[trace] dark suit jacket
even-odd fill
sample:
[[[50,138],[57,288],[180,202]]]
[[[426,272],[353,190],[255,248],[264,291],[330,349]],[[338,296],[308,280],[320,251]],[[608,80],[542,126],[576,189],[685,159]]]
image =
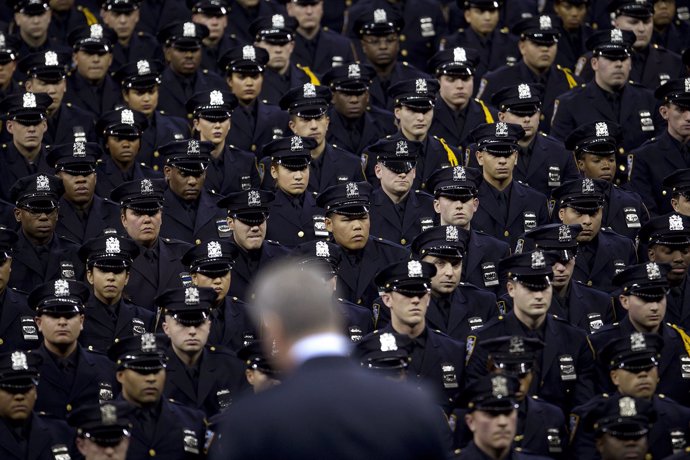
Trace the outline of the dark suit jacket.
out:
[[[198,244],[201,242],[220,237],[216,221],[226,219],[227,211],[218,207],[216,203],[219,198],[202,189],[200,196],[194,205],[196,209],[196,221],[191,223],[181,201],[173,193],[169,187],[164,193],[164,200],[160,237],[175,238],[190,243]]]
[[[263,459],[303,460],[308,458],[351,459],[357,458],[440,459],[446,458],[442,443],[442,431],[438,411],[429,400],[406,384],[393,384],[369,373],[343,357],[318,357],[307,361],[279,386],[233,405],[218,427],[219,443],[211,446],[210,458],[214,460]]]
[[[269,204],[269,211],[270,219],[267,226],[266,238],[278,242],[286,247],[291,248],[308,241],[316,239],[314,227],[314,216],[325,216],[325,211],[316,205],[316,201],[314,195],[308,191],[303,194],[303,201],[301,209],[295,209],[291,202],[292,198],[280,190],[276,190],[275,196],[275,200]]]
[[[112,228],[116,230],[120,233],[124,232],[121,222],[119,205],[107,199],[94,195],[92,204],[87,217],[86,221],[82,221],[79,217],[73,205],[62,197],[59,204],[60,208],[56,230],[57,234],[77,243],[83,243],[87,240],[101,235],[102,231],[106,228]]]
[[[83,77],[75,70],[71,74],[67,79],[67,90],[64,97],[64,103],[70,103],[86,111],[97,119],[102,114],[113,109],[117,104],[122,103],[121,91],[119,86],[111,76],[108,74],[100,85],[100,99],[96,96],[95,87]]]
[[[60,445],[67,447],[71,455],[76,455],[74,451],[74,440],[76,436],[75,430],[62,421],[40,416],[36,413],[32,413],[30,423],[30,431],[23,447],[17,441],[15,435],[11,432],[8,423],[0,422],[0,455],[3,459],[12,460],[55,460],[58,453],[68,453],[60,450]],[[79,458],[74,456],[70,458]]]
[[[28,350],[37,348],[40,344],[42,340],[41,334],[39,333],[34,321],[35,311],[28,306],[26,295],[11,288],[5,288],[2,303],[0,307],[0,353],[18,350]]]
[[[411,244],[412,239],[422,232],[423,226],[431,227],[435,213],[433,207],[433,196],[418,190],[410,190],[404,204],[405,208],[402,221],[399,218],[394,204],[380,187],[375,189],[372,196],[370,213],[371,227],[370,231],[371,235],[404,245]]]

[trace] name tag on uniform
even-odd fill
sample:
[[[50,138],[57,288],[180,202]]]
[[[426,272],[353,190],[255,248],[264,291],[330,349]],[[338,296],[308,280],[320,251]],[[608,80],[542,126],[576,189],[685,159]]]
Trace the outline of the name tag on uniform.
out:
[[[681,430],[674,430],[670,433],[672,449],[674,454],[678,454],[684,451],[687,443],[686,440],[686,433]]]
[[[326,229],[325,216],[321,215],[314,215],[313,217],[314,233],[317,238],[328,238],[329,233]]]
[[[360,327],[356,326],[352,326],[348,327],[348,334],[350,338],[350,340],[354,343],[358,342],[362,339],[363,335],[363,332]]]
[[[482,264],[482,271],[483,275],[484,285],[488,287],[495,286],[499,284],[498,277],[496,270],[496,265],[492,262],[487,262]]]
[[[686,6],[678,6],[676,12],[678,19],[683,20],[681,21],[686,21],[690,20],[690,8]]]
[[[341,56],[335,56],[335,54],[332,58],[332,67],[337,67],[342,66],[344,62],[344,58]]]
[[[560,169],[557,165],[549,166],[548,173],[548,186],[553,187],[557,187],[561,185],[561,173]]]
[[[442,375],[442,379],[444,388],[449,389],[454,389],[459,387],[457,379],[456,371],[454,366],[448,363],[442,363],[441,365]]]
[[[690,356],[683,356],[680,358],[681,370],[681,375],[683,379],[690,379]]]
[[[75,143],[78,142],[87,142],[85,129],[81,126],[76,125],[78,126],[73,126],[73,138]]]
[[[666,73],[661,73],[658,75],[659,81],[659,86],[663,85],[664,84],[670,80],[670,75]]]
[[[652,117],[650,112],[645,110],[641,110],[643,111],[639,111],[640,122],[641,130],[644,132],[649,132],[654,131],[654,126]]]
[[[106,382],[99,382],[99,401],[108,401],[112,400],[114,396],[113,389],[111,384]]]
[[[422,232],[434,226],[433,222],[433,218],[429,217],[421,217],[420,220],[421,230]]]
[[[60,262],[61,272],[61,278],[64,279],[71,280],[75,280],[75,272],[74,267],[72,263],[68,261],[62,261]]]
[[[240,181],[241,190],[244,191],[251,189],[251,177],[249,176],[241,176]]]
[[[561,453],[562,451],[561,441],[558,428],[547,428],[546,433],[547,431],[547,438],[549,453]]]
[[[572,381],[577,379],[577,376],[574,364],[574,361],[571,355],[559,355],[559,364],[560,376],[562,381]]]
[[[627,207],[623,209],[625,216],[625,220],[627,228],[640,228],[641,226],[640,220],[637,212],[636,208],[632,207]]]
[[[625,269],[625,264],[623,260],[617,259],[615,259],[613,265],[614,263],[614,275],[616,275],[621,272]]]
[[[274,127],[272,131],[273,134],[272,138],[275,139],[279,137],[283,137],[284,133],[284,130],[280,128],[276,127]]]
[[[181,281],[183,287],[187,288],[188,287],[192,287],[192,278],[189,272],[179,272],[179,277]]]
[[[525,211],[523,214],[523,224],[524,230],[525,232],[536,227],[537,225],[536,213],[532,211]]]
[[[227,389],[221,389],[216,392],[216,396],[219,407],[222,409],[229,407],[232,401],[230,390],[226,388]]]
[[[603,321],[600,313],[588,313],[587,316],[589,327],[589,333],[593,333],[598,330],[603,326]]]
[[[479,328],[483,326],[483,319],[480,317],[472,317],[468,319],[469,327],[470,325],[470,330],[474,330]]]
[[[346,176],[337,176],[337,180],[339,183],[343,183],[348,182],[349,178]]]
[[[141,319],[137,318],[133,318],[132,321],[132,327],[133,335],[141,335],[145,333],[146,332],[145,328],[144,323]]]
[[[33,341],[39,339],[35,322],[33,318],[29,316],[22,316],[20,321],[21,325],[21,329],[24,340],[29,341]]]
[[[51,447],[51,451],[55,460],[71,460],[71,456],[70,456],[68,448],[63,444],[56,444]]]
[[[253,332],[245,332],[243,335],[243,346],[245,346],[252,342],[256,340],[255,335]]]
[[[183,441],[184,451],[194,454],[199,454],[199,449],[198,440],[194,431],[189,429],[183,429]]]
[[[216,221],[216,225],[219,238],[229,238],[231,235],[231,230],[228,224],[226,219],[220,219]]]
[[[420,20],[420,32],[422,37],[432,37],[436,35],[432,18],[430,17],[421,17]]]

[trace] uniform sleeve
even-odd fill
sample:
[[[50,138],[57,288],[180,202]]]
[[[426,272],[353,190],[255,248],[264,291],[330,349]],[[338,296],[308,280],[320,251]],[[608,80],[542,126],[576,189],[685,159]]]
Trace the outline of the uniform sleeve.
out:
[[[588,338],[583,335],[580,339],[580,348],[578,354],[578,376],[573,399],[573,405],[579,405],[584,404],[592,399],[595,396],[593,375],[594,371],[594,352]],[[581,457],[584,458],[592,458],[590,457]]]
[[[649,179],[651,176],[650,165],[646,160],[644,155],[639,156],[641,152],[633,152],[633,159],[630,182],[628,188],[637,191],[640,195],[649,213],[656,216],[658,212],[657,204],[654,199],[655,195],[653,187],[660,187],[662,184],[652,184]],[[670,200],[670,195],[668,199]]]
[[[555,100],[553,113],[554,113],[551,126],[550,135],[564,142],[566,138],[576,126],[575,120],[567,106],[560,98]]]

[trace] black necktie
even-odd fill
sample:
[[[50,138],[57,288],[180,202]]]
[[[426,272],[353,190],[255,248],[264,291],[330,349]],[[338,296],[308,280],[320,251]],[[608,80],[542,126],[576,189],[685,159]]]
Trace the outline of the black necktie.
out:
[[[142,429],[144,436],[147,440],[153,440],[154,435],[155,433],[156,421],[151,410],[143,408],[137,411],[137,419],[141,422]]]

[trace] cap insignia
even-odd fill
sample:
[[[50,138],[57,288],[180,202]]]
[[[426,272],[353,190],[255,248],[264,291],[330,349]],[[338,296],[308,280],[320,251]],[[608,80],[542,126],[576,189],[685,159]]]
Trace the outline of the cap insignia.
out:
[[[210,105],[215,106],[219,106],[225,104],[222,92],[218,90],[214,90],[210,92]]]
[[[117,413],[116,406],[112,404],[105,404],[100,406],[101,420],[104,425],[114,425],[117,421]]]
[[[272,16],[271,20],[271,24],[273,28],[281,29],[285,28],[285,19],[283,15],[277,14]]]
[[[623,43],[623,34],[621,30],[619,29],[612,29],[610,33],[610,41],[613,43]]]
[[[143,75],[151,73],[150,65],[148,61],[146,60],[140,60],[136,62],[137,68],[137,74],[139,75]]]
[[[544,15],[539,17],[539,26],[540,30],[547,30],[552,28],[552,22],[550,17]]]
[[[385,352],[393,351],[397,351],[398,348],[395,337],[392,333],[387,332],[382,334],[379,336],[380,344],[380,351]]]
[[[348,67],[348,75],[347,73],[348,78],[353,79],[357,79],[361,78],[361,69],[359,65],[357,64],[350,64]]]
[[[141,352],[148,353],[152,353],[157,351],[156,338],[154,334],[150,333],[145,333],[140,336],[140,348]]]
[[[510,336],[509,348],[508,352],[511,354],[516,354],[525,353],[524,342],[523,338],[519,336]]]
[[[546,264],[544,255],[542,251],[534,251],[531,256],[531,267],[533,270],[545,268]]]
[[[656,280],[661,279],[661,274],[659,266],[655,263],[654,262],[650,262],[646,264],[646,266],[647,276],[648,280]]]
[[[55,66],[59,65],[57,53],[53,51],[47,51],[44,56],[45,60],[45,65],[48,66]]]
[[[187,287],[185,290],[185,305],[198,305],[200,297],[198,288],[194,287]]]
[[[200,155],[200,144],[198,140],[194,139],[190,139],[188,142],[187,147],[187,155],[196,155],[196,156]]]
[[[105,250],[106,254],[119,254],[121,251],[120,242],[118,238],[114,237],[110,237],[106,239]]]
[[[570,227],[567,225],[562,225],[559,227],[558,240],[559,242],[564,243],[569,242],[572,240],[572,236]]]
[[[466,171],[464,167],[460,166],[457,166],[453,167],[453,181],[465,181],[467,180]]]
[[[630,337],[630,350],[633,352],[644,351],[647,349],[646,340],[644,334],[637,332],[633,332]]]
[[[359,197],[359,191],[357,183],[351,182],[350,182],[346,184],[346,198],[354,198]]]
[[[6,39],[4,34],[0,33],[0,49],[5,49],[6,47]]]
[[[495,128],[495,137],[508,137],[509,131],[507,123],[503,122],[497,122]]]
[[[256,52],[254,47],[250,45],[247,45],[242,48],[242,59],[245,60],[252,61],[256,61]]]
[[[219,258],[223,256],[222,249],[220,243],[216,241],[212,241],[207,244],[207,257],[210,258]]]
[[[69,285],[68,281],[63,279],[59,279],[54,282],[54,296],[59,297],[66,297],[70,295]]]
[[[306,98],[312,98],[316,97],[316,90],[315,86],[311,83],[307,83],[303,85],[303,97]]]
[[[598,137],[606,137],[610,135],[609,133],[608,126],[606,122],[597,122],[595,125],[595,136]]]
[[[518,95],[519,99],[527,99],[532,97],[531,90],[530,86],[527,84],[521,84],[519,85],[518,86]]]
[[[121,111],[121,123],[123,124],[134,125],[134,114],[132,110],[128,109],[125,109]]]
[[[637,416],[636,404],[634,399],[630,397],[626,396],[619,399],[619,415],[622,417],[632,417]]]
[[[36,108],[37,106],[35,94],[28,92],[23,95],[23,108]]]
[[[152,194],[154,191],[153,184],[151,180],[149,179],[142,179],[140,185],[140,193],[143,194]]]
[[[257,207],[261,206],[261,199],[260,192],[256,190],[249,190],[248,195],[247,201],[247,205],[250,207]]]
[[[99,40],[103,38],[103,27],[99,24],[94,24],[90,26],[90,38],[93,39]]]
[[[594,193],[595,191],[595,186],[593,180],[589,178],[582,179],[582,183],[581,192],[584,194]]]
[[[51,191],[50,186],[50,182],[47,176],[43,175],[40,175],[36,177],[36,190],[42,192],[49,192]]]
[[[497,375],[492,377],[491,381],[492,385],[492,396],[498,398],[507,397],[509,393],[508,390],[508,382],[507,378],[501,375]]]
[[[196,27],[194,23],[192,22],[185,22],[183,25],[183,37],[196,37]]]
[[[315,249],[316,251],[316,257],[326,258],[330,257],[330,252],[328,244],[324,241],[318,241],[317,240]]]
[[[376,9],[373,14],[375,24],[376,23],[384,23],[388,21],[386,11],[383,9]]]
[[[28,365],[26,353],[22,351],[16,351],[11,354],[11,366],[13,371],[28,370]]]
[[[672,231],[682,231],[684,230],[684,226],[682,217],[679,215],[674,214],[674,215],[669,216],[669,230]]]
[[[424,93],[428,92],[428,90],[427,83],[425,79],[419,78],[418,80],[417,78],[415,83],[416,87],[415,92],[418,93]]]
[[[684,80],[684,84],[685,92],[690,92],[690,78],[685,78]]]
[[[459,238],[459,233],[457,227],[453,225],[450,225],[446,227],[446,238],[445,236],[446,241],[453,242],[458,242]]]
[[[463,47],[457,47],[453,49],[453,59],[455,63],[462,63],[467,62],[467,58],[466,51]]]
[[[73,144],[73,155],[71,155],[75,158],[84,158],[86,155],[85,143],[83,142],[76,142],[74,143]]]
[[[298,151],[302,151],[304,148],[303,139],[299,136],[293,136],[291,139],[291,143],[290,150],[293,152]]]
[[[421,262],[413,260],[408,262],[407,266],[408,270],[408,277],[413,278],[418,278],[423,276]]]
[[[407,142],[404,140],[400,140],[397,142],[396,149],[396,153],[395,151],[396,156],[402,156],[409,155],[409,150]]]

